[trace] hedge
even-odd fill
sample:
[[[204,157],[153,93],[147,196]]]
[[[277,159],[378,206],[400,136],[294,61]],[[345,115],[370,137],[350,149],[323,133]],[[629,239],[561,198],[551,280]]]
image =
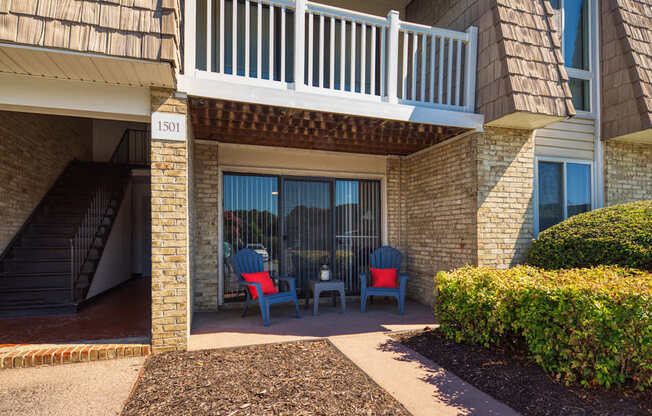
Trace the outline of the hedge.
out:
[[[496,270],[468,266],[451,272],[441,272],[436,276],[437,290],[435,307],[441,330],[445,336],[456,341],[491,346],[516,346],[525,349],[545,371],[570,383],[578,382],[584,385],[610,387],[632,381],[639,389],[648,388],[652,383],[652,273],[639,270],[600,266],[595,268],[548,271],[527,266],[520,266],[507,270]]]
[[[616,265],[652,271],[652,200],[618,205],[592,211],[574,216],[542,232],[534,242],[527,254],[527,264],[548,269],[587,267],[602,265]]]

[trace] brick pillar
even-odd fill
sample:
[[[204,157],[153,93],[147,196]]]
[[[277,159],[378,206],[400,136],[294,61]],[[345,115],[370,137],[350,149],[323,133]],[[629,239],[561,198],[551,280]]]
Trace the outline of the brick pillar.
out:
[[[152,139],[151,152],[151,204],[152,226],[152,349],[154,353],[175,350],[186,350],[188,344],[190,316],[189,291],[188,225],[189,219],[188,196],[189,155],[188,148],[188,137],[183,141],[173,141]],[[174,96],[174,90],[152,89],[151,96],[152,112],[187,114],[187,99]]]
[[[194,178],[192,190],[195,200],[194,244],[195,242],[194,255],[193,288],[192,293],[195,310],[217,310],[218,300],[218,211],[219,176],[218,163],[218,143],[194,142]]]

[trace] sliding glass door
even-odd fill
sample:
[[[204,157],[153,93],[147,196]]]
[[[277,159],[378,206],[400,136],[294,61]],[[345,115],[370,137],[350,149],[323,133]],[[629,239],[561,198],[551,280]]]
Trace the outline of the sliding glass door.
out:
[[[333,279],[343,280],[348,294],[359,294],[359,273],[368,270],[369,254],[381,244],[381,187],[379,181],[363,180],[346,180],[330,178],[308,178],[235,174],[223,174],[223,264],[222,299],[226,302],[244,299],[244,292],[237,285],[238,277],[232,268],[232,256],[241,248],[250,248],[262,254],[266,270],[297,278],[297,289],[302,290],[308,281],[318,279],[321,265],[328,264]]]

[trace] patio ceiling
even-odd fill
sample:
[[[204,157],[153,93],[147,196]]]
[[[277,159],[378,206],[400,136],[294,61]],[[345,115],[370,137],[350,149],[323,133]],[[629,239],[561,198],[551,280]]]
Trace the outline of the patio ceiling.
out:
[[[468,131],[462,128],[347,115],[222,100],[190,97],[190,113],[192,126],[195,138],[230,143],[283,147],[384,155],[407,155],[441,142]]]

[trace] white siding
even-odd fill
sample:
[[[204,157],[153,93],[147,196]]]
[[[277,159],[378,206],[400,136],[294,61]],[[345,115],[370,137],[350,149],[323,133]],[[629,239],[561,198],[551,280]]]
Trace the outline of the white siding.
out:
[[[571,158],[590,160],[594,160],[595,132],[595,121],[592,119],[574,118],[566,121],[554,123],[544,128],[537,130],[535,134],[535,155],[540,156]]]

